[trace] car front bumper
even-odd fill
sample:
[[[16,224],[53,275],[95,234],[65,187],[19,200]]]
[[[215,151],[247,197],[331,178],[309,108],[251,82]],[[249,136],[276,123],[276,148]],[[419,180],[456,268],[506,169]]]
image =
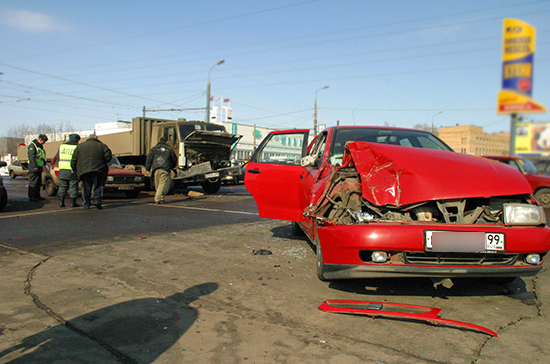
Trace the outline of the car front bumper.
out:
[[[317,226],[317,232],[322,251],[326,279],[368,278],[381,277],[504,277],[536,275],[541,269],[546,254],[550,249],[550,227],[509,227],[501,225],[416,224],[382,223],[371,223],[373,224]],[[425,231],[484,232],[505,233],[505,251],[494,253],[434,253],[425,249]],[[389,260],[377,264],[369,258],[374,251],[386,252]],[[527,254],[539,254],[542,260],[537,264],[529,264],[524,261]]]

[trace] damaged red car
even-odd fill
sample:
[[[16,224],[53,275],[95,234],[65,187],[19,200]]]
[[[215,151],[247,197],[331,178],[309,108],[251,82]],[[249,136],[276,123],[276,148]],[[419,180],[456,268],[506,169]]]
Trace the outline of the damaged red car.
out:
[[[431,133],[418,130],[382,127],[332,127],[325,129],[309,144],[309,130],[274,131],[263,140],[248,164],[246,171],[245,185],[256,201],[260,217],[292,221],[294,232],[304,232],[315,246],[317,253],[317,275],[322,280],[386,277],[430,277],[439,279],[458,277],[501,277],[505,279],[534,275],[541,270],[543,261],[550,248],[550,230],[546,225],[544,210],[533,196],[531,186],[520,173],[503,164],[479,157],[457,153]]]

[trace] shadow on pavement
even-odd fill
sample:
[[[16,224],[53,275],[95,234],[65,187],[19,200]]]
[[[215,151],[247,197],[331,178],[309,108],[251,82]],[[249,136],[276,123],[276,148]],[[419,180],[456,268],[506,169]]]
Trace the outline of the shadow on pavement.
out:
[[[93,363],[102,362],[143,363],[152,363],[175,343],[192,325],[198,317],[198,310],[188,305],[200,297],[214,292],[218,287],[218,283],[204,283],[163,299],[151,298],[132,300],[91,312],[24,339],[22,343],[0,352],[0,361],[11,364],[20,363]]]

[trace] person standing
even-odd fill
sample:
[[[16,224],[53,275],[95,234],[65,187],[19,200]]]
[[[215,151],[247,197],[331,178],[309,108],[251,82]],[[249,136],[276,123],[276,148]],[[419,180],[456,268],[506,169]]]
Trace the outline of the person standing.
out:
[[[75,150],[71,160],[71,168],[78,175],[78,180],[82,181],[82,195],[84,207],[88,209],[93,205],[98,209],[102,209],[103,188],[108,174],[108,164],[112,158],[112,153],[108,146],[101,142],[95,134],[91,134],[86,141],[78,145]]]
[[[65,198],[67,195],[67,191],[69,191],[69,195],[71,199],[71,207],[78,207],[77,201],[78,195],[78,177],[73,171],[71,165],[72,157],[80,139],[79,134],[70,134],[66,143],[61,144],[57,153],[52,162],[53,164],[58,158],[59,174],[59,189],[58,193],[59,197],[59,207],[65,207]]]
[[[155,201],[157,204],[161,204],[165,202],[164,198],[167,194],[170,188],[171,182],[170,171],[176,167],[177,163],[177,157],[173,149],[167,144],[167,139],[162,136],[156,146],[152,147],[147,156],[145,168],[147,171],[151,171],[151,176],[154,178],[156,191],[155,197]]]
[[[27,149],[28,163],[29,172],[28,177],[29,182],[28,187],[28,195],[29,201],[39,201],[46,199],[40,196],[40,191],[42,184],[42,176],[43,168],[46,163],[46,154],[43,148],[43,146],[49,138],[44,134],[40,134],[37,139],[33,140],[29,145]]]

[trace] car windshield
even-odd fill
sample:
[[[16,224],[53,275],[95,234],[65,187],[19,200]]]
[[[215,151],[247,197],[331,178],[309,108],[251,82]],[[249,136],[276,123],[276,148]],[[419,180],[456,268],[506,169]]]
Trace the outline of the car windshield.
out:
[[[421,131],[383,128],[338,128],[336,132],[331,154],[331,162],[334,164],[341,164],[344,146],[351,141],[359,141],[386,144],[447,151],[453,150],[432,134]]]
[[[538,171],[531,161],[525,158],[519,158],[517,161],[524,174],[529,174],[538,173]]]
[[[114,168],[123,168],[119,161],[116,157],[111,157],[113,158],[109,161],[108,166]]]

